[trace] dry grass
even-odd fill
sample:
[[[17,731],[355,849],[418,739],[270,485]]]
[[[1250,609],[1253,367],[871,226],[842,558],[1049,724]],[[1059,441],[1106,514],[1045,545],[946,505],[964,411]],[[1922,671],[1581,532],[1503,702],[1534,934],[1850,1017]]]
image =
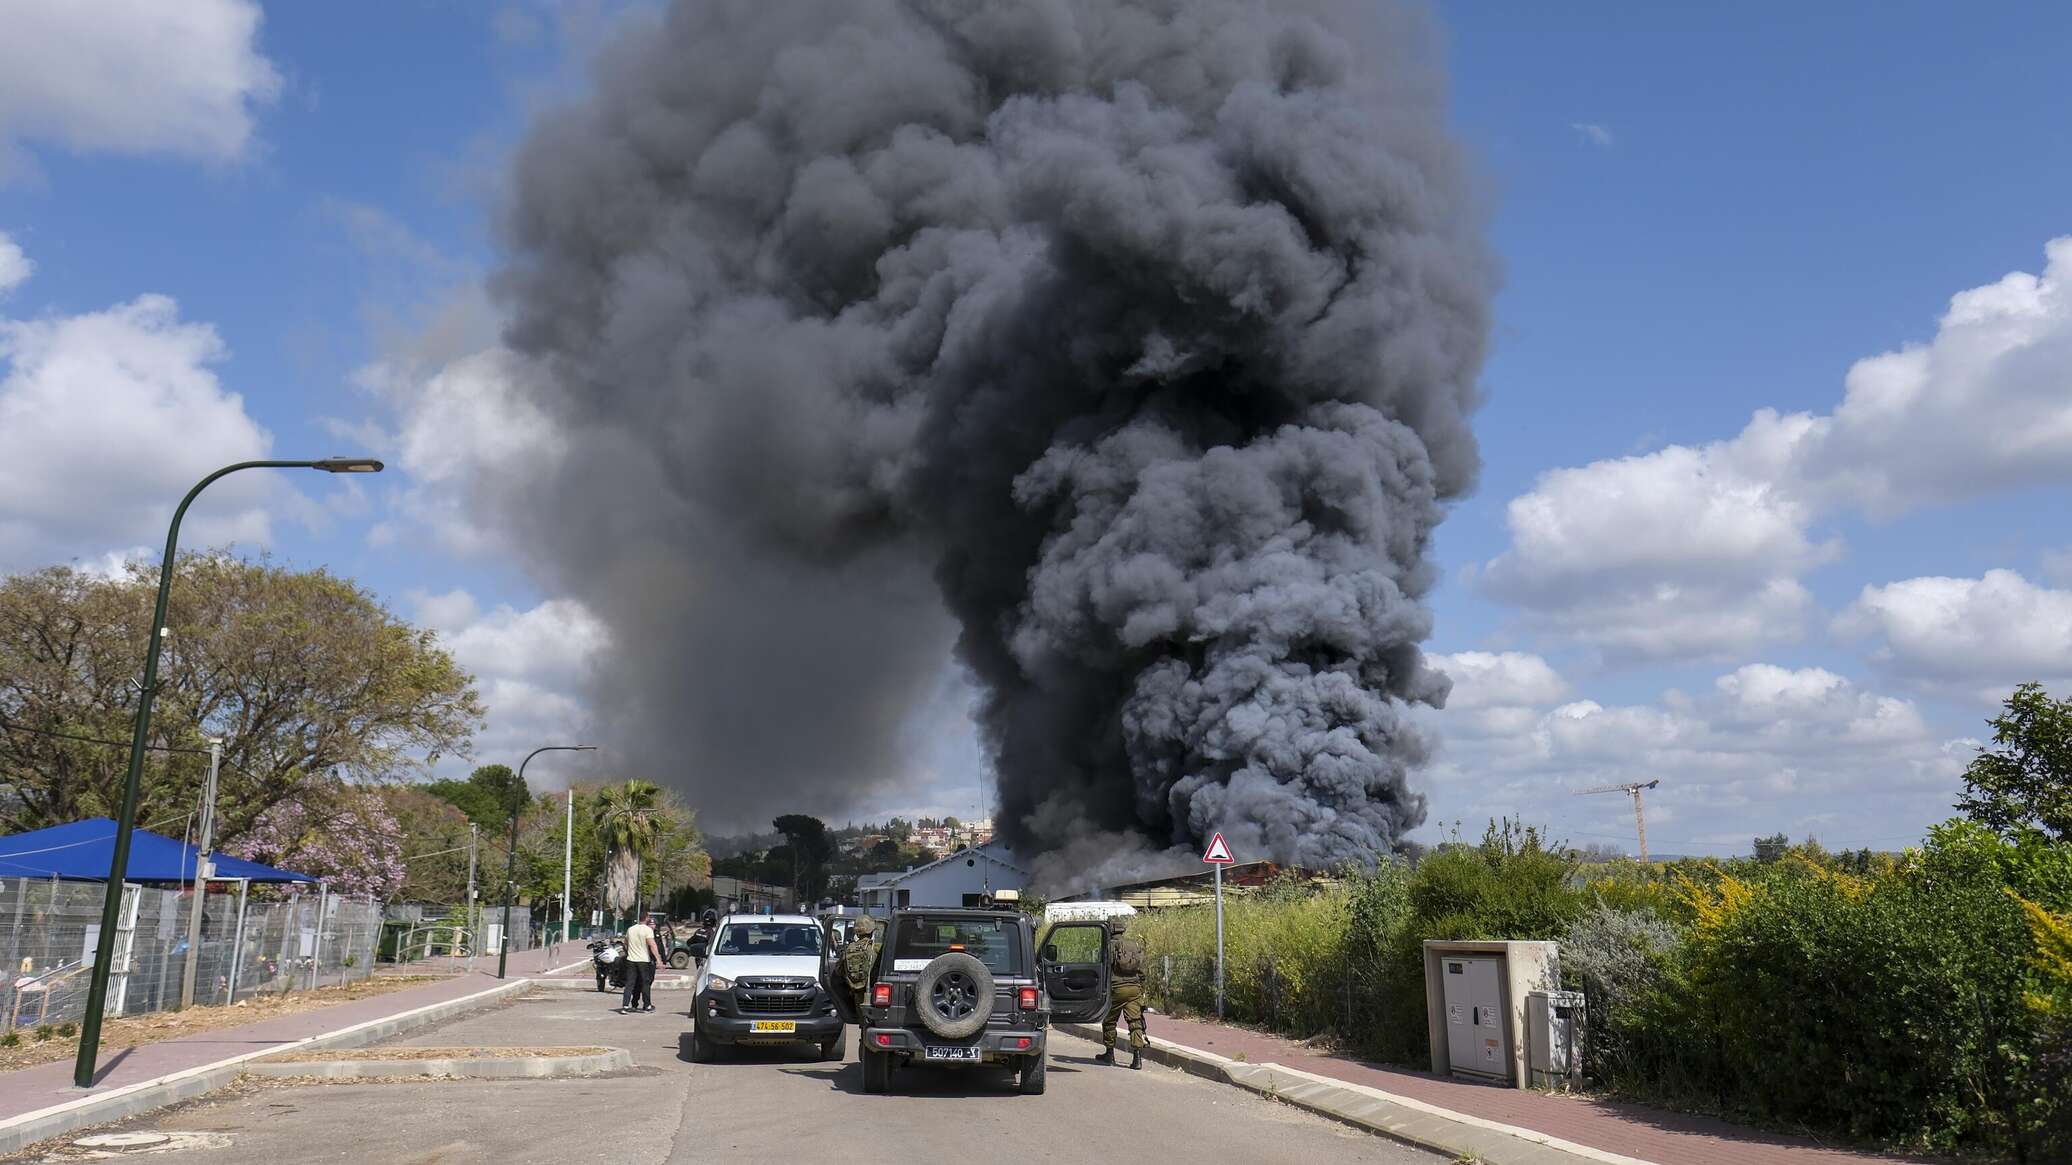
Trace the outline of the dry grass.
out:
[[[266,994],[230,1006],[198,1006],[177,1012],[159,1012],[136,1016],[111,1018],[104,1023],[101,1042],[102,1057],[121,1048],[157,1043],[195,1034],[232,1028],[278,1016],[325,1008],[350,1001],[387,994],[444,978],[440,976],[378,976],[355,983],[284,994]],[[16,1028],[22,1042],[13,1047],[0,1047],[0,1072],[75,1057],[78,1045],[75,1023],[73,1035],[38,1039],[34,1026]]]

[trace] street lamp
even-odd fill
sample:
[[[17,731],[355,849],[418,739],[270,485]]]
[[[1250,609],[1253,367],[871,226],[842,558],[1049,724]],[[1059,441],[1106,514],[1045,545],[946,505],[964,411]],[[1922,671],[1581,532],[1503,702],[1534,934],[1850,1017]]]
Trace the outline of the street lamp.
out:
[[[332,457],[320,460],[261,460],[241,462],[218,469],[201,480],[183,498],[174,512],[167,536],[127,770],[86,1007],[81,1024],[80,1042],[75,1064],[74,1082],[80,1088],[93,1086],[99,1043],[122,895],[140,791],[142,763],[145,754],[159,658],[164,637],[169,592],[175,568],[179,526],[188,508],[203,490],[218,479],[236,471],[255,468],[304,468],[336,473],[369,473],[383,470],[382,461],[365,458]]]
[[[509,848],[507,855],[507,874],[500,939],[497,978],[505,978],[511,919],[512,902],[515,886],[515,857],[520,819],[525,803],[514,806],[511,822]],[[598,746],[544,746],[534,750],[522,761],[518,774],[521,786],[525,791],[526,802],[530,800],[529,788],[524,784],[524,773],[531,760],[542,752],[553,751],[594,751]]]

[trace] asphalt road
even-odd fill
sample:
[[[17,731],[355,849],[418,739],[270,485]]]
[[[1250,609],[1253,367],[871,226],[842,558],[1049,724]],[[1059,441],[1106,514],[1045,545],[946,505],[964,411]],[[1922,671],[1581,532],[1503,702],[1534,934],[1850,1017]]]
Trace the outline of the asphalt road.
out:
[[[1444,1160],[1230,1088],[1149,1064],[1137,1072],[1092,1063],[1093,1044],[1054,1032],[1047,1095],[1021,1097],[1003,1071],[912,1070],[895,1074],[892,1096],[864,1095],[852,1037],[846,1063],[818,1063],[810,1049],[746,1052],[725,1063],[693,1066],[682,1043],[687,992],[658,992],[656,1014],[623,1017],[610,1010],[617,997],[560,991],[515,1002],[400,1042],[419,1045],[603,1045],[629,1048],[639,1066],[632,1074],[603,1079],[347,1084],[252,1083],[120,1128],[202,1135],[202,1143],[149,1158],[181,1165],[370,1161],[390,1165],[497,1163],[825,1162],[829,1164],[983,1162],[1364,1162],[1426,1165]],[[85,1159],[62,1148],[36,1159],[55,1162]]]

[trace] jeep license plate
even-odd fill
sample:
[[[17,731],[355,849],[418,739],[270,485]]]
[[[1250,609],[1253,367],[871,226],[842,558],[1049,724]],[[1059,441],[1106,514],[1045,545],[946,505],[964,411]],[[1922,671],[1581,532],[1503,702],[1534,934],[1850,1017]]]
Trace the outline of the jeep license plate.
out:
[[[973,1047],[923,1046],[923,1059],[927,1061],[950,1062],[979,1062],[982,1058],[981,1049]]]
[[[757,1020],[751,1022],[751,1033],[756,1034],[796,1034],[796,1021]]]

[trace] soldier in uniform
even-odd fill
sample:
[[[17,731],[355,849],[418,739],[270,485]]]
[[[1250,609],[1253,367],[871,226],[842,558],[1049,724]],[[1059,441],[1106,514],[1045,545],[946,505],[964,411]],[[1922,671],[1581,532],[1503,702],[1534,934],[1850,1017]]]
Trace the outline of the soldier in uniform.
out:
[[[1114,1064],[1118,1012],[1127,1024],[1132,1052],[1131,1069],[1141,1069],[1143,1048],[1147,1045],[1146,1030],[1142,1000],[1147,952],[1139,940],[1127,936],[1127,917],[1118,916],[1108,921],[1111,938],[1109,966],[1111,998],[1102,1026],[1102,1039],[1106,1050],[1095,1058],[1102,1063]]]
[[[853,939],[844,947],[842,954],[843,980],[852,997],[858,1016],[868,996],[871,975],[877,959],[878,945],[876,938],[877,921],[871,915],[863,915],[856,920]]]

